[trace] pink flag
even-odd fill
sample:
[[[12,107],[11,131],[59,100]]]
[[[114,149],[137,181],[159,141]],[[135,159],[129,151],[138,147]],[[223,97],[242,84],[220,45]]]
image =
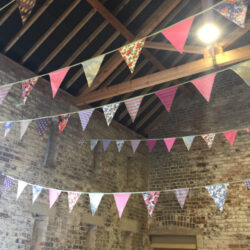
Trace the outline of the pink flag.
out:
[[[168,152],[170,152],[173,145],[176,139],[177,138],[164,138],[164,141],[166,146],[168,150]]]
[[[61,190],[51,189],[49,189],[49,194],[50,208],[51,208],[61,193]]]
[[[113,194],[117,208],[118,209],[119,217],[121,218],[123,211],[131,194],[129,193],[116,193],[114,194]]]
[[[67,73],[70,68],[68,67],[69,68],[65,68],[55,72],[53,72],[49,74],[51,83],[51,86],[53,94],[53,98],[54,98],[61,84]]]
[[[223,132],[224,135],[229,142],[232,147],[234,142],[234,141],[237,134],[237,130],[232,130],[234,131]]]
[[[191,26],[194,19],[194,17],[192,17],[179,23],[169,28],[168,28],[161,32],[165,37],[165,38],[169,40],[172,45],[182,54]]]
[[[178,86],[173,86],[173,87],[165,89],[158,91],[155,93],[161,101],[162,103],[165,107],[168,112],[170,112],[170,111],[172,104],[173,101],[177,90]]]
[[[134,122],[139,108],[142,100],[143,98],[143,96],[140,96],[129,100],[127,100],[124,102],[133,122]]]
[[[146,141],[148,148],[149,152],[152,152],[153,149],[157,141],[158,140],[148,140]]]
[[[207,101],[209,102],[211,94],[211,93],[213,86],[216,74],[215,72],[214,74],[212,74],[199,78],[195,80],[191,81],[200,92]]]

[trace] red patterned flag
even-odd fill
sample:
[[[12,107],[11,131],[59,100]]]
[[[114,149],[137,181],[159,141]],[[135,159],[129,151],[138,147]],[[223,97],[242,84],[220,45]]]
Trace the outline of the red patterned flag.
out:
[[[202,137],[205,141],[209,148],[210,149],[212,147],[215,136],[215,134],[213,133],[209,134],[202,135]]]
[[[159,191],[155,192],[146,192],[142,194],[143,196],[143,198],[145,202],[149,215],[152,216],[154,210],[156,206],[160,193]]]
[[[37,83],[38,79],[39,78],[32,78],[34,79],[30,79],[22,83],[22,88],[23,102],[25,105],[28,96],[35,85]]]
[[[24,24],[30,15],[34,6],[35,6],[36,2],[36,0],[17,0],[18,5],[21,17],[23,24]]]
[[[63,132],[63,131],[65,128],[67,124],[70,117],[70,115],[68,114],[64,114],[62,115],[58,117],[57,117],[59,125],[59,131],[60,133]]]
[[[82,193],[76,192],[68,192],[68,196],[69,208],[69,213],[71,213],[79,198],[81,194]]]
[[[160,90],[155,93],[161,101],[162,103],[165,107],[168,112],[170,112],[170,111],[172,104],[173,101],[177,90],[178,86],[173,86],[173,87],[161,90]]]
[[[132,98],[134,99],[126,100],[125,103],[126,107],[131,117],[132,121],[133,122],[134,122],[139,108],[142,100],[143,98],[141,95],[140,97]]]
[[[2,104],[5,98],[10,90],[12,86],[13,85],[8,85],[10,86],[6,86],[0,87],[0,104]]]

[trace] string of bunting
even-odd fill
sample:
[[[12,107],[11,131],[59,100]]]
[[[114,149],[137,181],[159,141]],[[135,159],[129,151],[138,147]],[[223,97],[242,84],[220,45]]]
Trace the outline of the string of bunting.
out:
[[[183,210],[185,203],[186,199],[190,190],[194,189],[198,189],[205,188],[208,192],[214,201],[216,205],[221,212],[223,211],[224,203],[226,198],[226,194],[229,184],[241,183],[245,183],[248,189],[250,189],[250,179],[233,181],[229,182],[210,185],[183,188],[163,190],[159,191],[150,191],[128,192],[84,192],[78,191],[62,190],[51,188],[29,183],[19,179],[17,179],[7,175],[1,175],[5,177],[3,193],[6,194],[13,181],[17,181],[18,186],[16,199],[18,199],[24,190],[28,186],[32,186],[32,203],[33,205],[40,194],[43,190],[48,190],[49,194],[49,207],[51,208],[63,191],[68,194],[69,213],[71,213],[78,200],[82,194],[86,194],[89,196],[90,204],[92,215],[95,215],[103,196],[106,195],[113,195],[117,208],[120,219],[124,210],[129,199],[132,194],[141,194],[146,205],[149,215],[152,216],[161,192],[174,192],[176,196],[178,203]]]

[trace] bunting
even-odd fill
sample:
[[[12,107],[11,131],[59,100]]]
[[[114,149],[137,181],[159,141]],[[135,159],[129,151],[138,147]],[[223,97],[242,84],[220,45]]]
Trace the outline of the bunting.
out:
[[[188,151],[190,150],[192,144],[195,137],[196,136],[187,136],[182,138],[186,147],[187,147]]]
[[[234,131],[223,132],[224,135],[230,144],[232,147],[234,142],[234,141],[237,134],[237,130],[232,130]]]
[[[26,22],[32,11],[32,10],[36,3],[36,0],[28,0],[30,1],[24,0],[17,0],[17,2],[19,10],[21,17],[22,23],[24,24]]]
[[[18,184],[17,195],[16,199],[18,199],[27,185],[28,185],[28,183],[21,180],[18,180]]]
[[[104,115],[106,119],[107,125],[109,126],[118,108],[120,103],[112,103],[114,104],[109,104],[102,107],[104,114]]]
[[[124,140],[117,140],[116,143],[118,151],[119,152],[120,152],[125,142]]]
[[[33,185],[32,188],[33,197],[32,198],[32,204],[34,204],[34,203],[40,194],[43,189],[43,187],[37,185]]]
[[[215,134],[204,134],[206,135],[202,135],[202,137],[205,141],[207,144],[210,150],[212,146],[214,140]]]
[[[184,49],[185,44],[190,30],[194,17],[190,17],[189,19],[183,21],[176,24],[169,28],[168,28],[161,32],[170,43],[182,54]]]
[[[250,128],[246,128],[246,130],[248,134],[249,136],[250,134]]]
[[[12,86],[13,85],[9,85],[9,86],[0,87],[0,106],[2,104],[5,98],[10,90]]]
[[[22,89],[23,103],[25,104],[27,100],[27,98],[33,88],[37,82],[38,81],[38,77],[34,78],[33,78],[26,81],[22,83]]]
[[[114,194],[113,194],[117,208],[118,209],[119,217],[121,218],[123,211],[131,194],[129,193],[116,193]]]
[[[131,145],[134,153],[135,153],[141,141],[139,140],[131,140]]]
[[[20,140],[21,140],[27,129],[32,120],[24,120],[20,122]]]
[[[63,131],[67,125],[68,121],[70,117],[70,115],[68,114],[64,114],[62,115],[57,117],[57,119],[59,124],[58,126],[60,134],[62,131],[63,133]]]
[[[131,99],[125,101],[125,104],[128,111],[130,115],[132,122],[134,122],[140,106],[141,102],[143,98],[143,96],[141,96]]]
[[[90,204],[92,215],[94,216],[98,208],[104,194],[102,193],[89,193]]]
[[[11,177],[7,176],[6,175],[4,187],[4,191],[2,192],[6,193],[11,185],[12,185],[13,181],[13,179]]]
[[[104,152],[105,152],[109,145],[111,141],[112,140],[103,140],[103,146]]]
[[[168,150],[168,152],[170,152],[174,143],[176,139],[177,138],[164,138],[164,141],[166,146]]]
[[[89,141],[91,142],[90,143],[91,151],[94,149],[98,142],[98,140],[93,139]]]
[[[156,191],[158,192],[146,192],[142,194],[143,196],[143,198],[145,202],[149,215],[152,216],[154,210],[156,206],[160,193],[160,192]]]
[[[50,120],[52,119],[48,118],[42,118],[44,119],[39,119],[38,122],[39,135],[42,136],[48,125]]]
[[[92,114],[95,109],[93,108],[91,109],[90,109],[78,112],[82,127],[83,131],[85,130],[90,118]]]
[[[12,121],[10,122],[5,122],[5,132],[4,136],[5,138],[14,124],[14,122]]]
[[[161,101],[162,103],[165,107],[168,112],[170,112],[170,111],[172,104],[173,101],[177,90],[178,88],[178,86],[173,86],[173,87],[161,90],[160,90],[155,93]]]
[[[94,80],[99,70],[104,58],[104,55],[101,55],[97,57],[86,61],[82,63],[83,69],[85,73],[86,78],[88,83],[88,86],[91,87]]]
[[[250,189],[250,180],[246,180],[248,181],[245,181],[245,183],[248,189]]]
[[[233,22],[242,28],[244,28],[245,21],[248,5],[248,0],[227,0],[226,2],[219,5],[214,8],[214,9],[226,18],[232,22]]]
[[[68,197],[69,209],[69,213],[71,213],[79,198],[81,194],[82,193],[76,192],[68,192]],[[60,195],[59,193],[58,197]]]
[[[142,39],[137,41],[133,43],[131,43],[122,47],[123,48],[119,48],[119,51],[123,59],[124,59],[128,66],[132,74],[134,71],[134,69],[137,61],[144,45],[146,38],[144,38]]]
[[[51,85],[53,95],[53,99],[54,98],[62,82],[70,68],[68,67],[69,68],[65,68],[55,72],[49,73],[49,74]]]
[[[213,87],[214,82],[216,74],[216,73],[208,75],[207,75],[203,77],[196,79],[190,82],[192,82],[192,83],[199,91],[208,102],[210,101],[211,92]]]
[[[184,188],[180,189],[175,189],[174,191],[176,195],[176,197],[179,203],[181,208],[183,209],[185,202],[187,196],[189,191],[189,188]]]
[[[247,61],[239,64],[234,65],[230,68],[243,79],[248,86],[250,86],[250,60]]]
[[[218,185],[207,186],[205,187],[208,191],[210,195],[213,199],[215,203],[221,212],[223,211],[224,204],[226,196],[227,188],[229,184],[216,184]]]
[[[61,194],[61,190],[53,189],[49,189],[49,196],[50,208],[51,208],[57,199],[60,195]]]
[[[152,152],[153,149],[157,141],[158,140],[148,140],[146,141],[148,148],[149,152]]]

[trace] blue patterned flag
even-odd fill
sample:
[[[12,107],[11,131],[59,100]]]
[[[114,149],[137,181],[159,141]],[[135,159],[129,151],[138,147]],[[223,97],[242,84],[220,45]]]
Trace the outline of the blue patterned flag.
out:
[[[15,122],[11,121],[9,122],[5,122],[5,132],[4,137],[6,137],[12,127],[14,123]]]
[[[42,119],[39,119],[38,122],[39,135],[42,136],[49,123],[51,119],[52,118],[46,118]]]
[[[12,184],[13,183],[13,179],[11,177],[7,176],[6,175],[4,189],[4,193],[6,193],[9,188]]]
[[[103,106],[102,110],[103,108],[104,115],[106,119],[106,121],[108,125],[109,126],[118,108],[120,103],[112,103],[114,104],[110,104]]]
[[[118,152],[120,152],[125,142],[124,140],[117,140],[116,143],[118,150]]]
[[[32,188],[33,195],[32,200],[32,204],[34,204],[34,203],[40,194],[43,189],[42,187],[37,185],[33,185]]]
[[[213,199],[215,203],[221,212],[223,211],[224,204],[226,196],[227,188],[229,184],[219,184],[215,185],[209,186],[204,187],[206,188]]]
[[[94,110],[94,108],[90,109],[81,111],[77,114],[79,114],[79,116],[81,123],[83,131],[85,130],[91,116]]]
[[[90,140],[90,144],[91,150],[93,150],[97,144],[98,142],[99,141],[95,139],[91,139],[93,140]]]
[[[188,151],[190,150],[192,144],[195,137],[196,136],[185,136],[187,137],[183,137],[183,140],[186,147],[187,147]]]
[[[90,205],[92,214],[93,216],[96,212],[98,208],[102,198],[104,194],[102,193],[89,193]]]
[[[105,152],[109,145],[111,141],[109,140],[103,140],[103,146],[104,152]]]
[[[248,181],[245,181],[245,183],[249,190],[250,188],[250,180],[246,180]]]

